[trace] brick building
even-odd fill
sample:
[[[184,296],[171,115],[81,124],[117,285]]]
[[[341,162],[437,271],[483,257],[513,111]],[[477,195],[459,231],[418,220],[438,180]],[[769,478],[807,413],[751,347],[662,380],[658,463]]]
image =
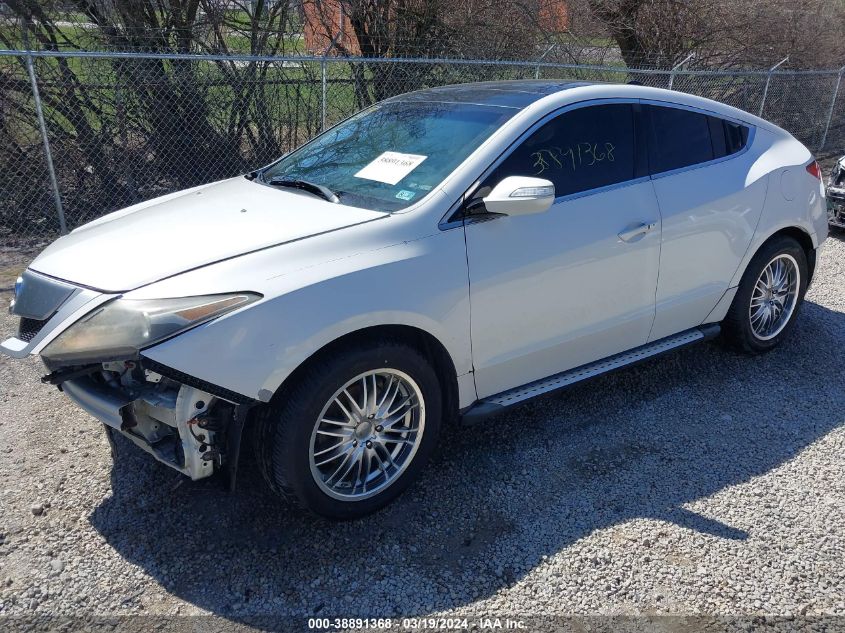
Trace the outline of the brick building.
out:
[[[342,4],[339,0],[315,0],[304,4],[304,35],[305,47],[310,54],[321,55],[327,50],[335,37],[337,43],[354,55],[360,54],[354,31]],[[541,28],[544,32],[561,33],[567,30],[569,22],[566,0],[538,0],[536,9]]]

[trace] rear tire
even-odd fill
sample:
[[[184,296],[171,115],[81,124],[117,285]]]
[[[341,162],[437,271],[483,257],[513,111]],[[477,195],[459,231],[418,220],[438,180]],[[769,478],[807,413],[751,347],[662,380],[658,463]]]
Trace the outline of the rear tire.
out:
[[[722,324],[724,340],[734,348],[749,354],[761,354],[777,347],[793,327],[806,292],[809,276],[806,254],[798,242],[789,236],[779,236],[764,244],[751,260],[742,278],[731,306]]]
[[[442,397],[437,375],[428,360],[416,349],[400,342],[384,342],[373,345],[361,342],[338,349],[331,357],[312,362],[258,416],[255,437],[259,467],[271,488],[297,506],[330,519],[343,520],[359,518],[386,506],[416,479],[436,446],[442,419]]]

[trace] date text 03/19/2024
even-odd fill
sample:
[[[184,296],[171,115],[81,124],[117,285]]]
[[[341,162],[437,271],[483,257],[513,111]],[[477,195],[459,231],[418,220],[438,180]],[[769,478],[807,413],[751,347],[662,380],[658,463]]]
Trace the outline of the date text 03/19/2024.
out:
[[[308,629],[321,631],[342,630],[394,630],[403,631],[426,630],[525,630],[526,626],[522,620],[509,618],[491,617],[469,618],[439,617],[420,617],[396,619],[388,618],[308,618]]]

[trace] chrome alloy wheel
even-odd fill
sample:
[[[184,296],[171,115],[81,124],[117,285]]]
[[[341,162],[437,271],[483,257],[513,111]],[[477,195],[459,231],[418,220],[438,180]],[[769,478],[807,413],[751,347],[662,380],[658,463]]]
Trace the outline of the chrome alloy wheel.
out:
[[[773,258],[764,268],[753,289],[749,309],[749,314],[752,333],[760,340],[770,340],[779,334],[788,323],[796,307],[800,282],[800,273],[797,261],[791,255],[782,253]]]
[[[321,490],[333,498],[352,501],[368,498],[382,491],[396,481],[411,463],[422,439],[425,423],[425,405],[420,388],[412,378],[399,370],[384,368],[363,373],[349,381],[335,393],[323,408],[312,432],[309,450],[309,459],[312,476]]]

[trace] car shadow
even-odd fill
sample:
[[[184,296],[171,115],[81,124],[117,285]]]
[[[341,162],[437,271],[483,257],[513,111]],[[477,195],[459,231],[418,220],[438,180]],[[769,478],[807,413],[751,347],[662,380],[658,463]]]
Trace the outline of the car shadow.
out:
[[[334,524],[296,512],[267,493],[259,474],[248,461],[240,475],[236,495],[226,493],[220,481],[185,482],[174,489],[174,474],[120,439],[120,458],[112,472],[113,493],[90,516],[91,523],[120,554],[149,573],[171,593],[203,609],[235,621],[269,615],[403,615],[429,613],[468,604],[515,583],[542,561],[595,531],[640,518],[669,522],[716,539],[745,540],[750,534],[723,517],[707,517],[686,506],[776,468],[843,422],[845,391],[841,364],[845,315],[807,301],[793,333],[779,349],[760,357],[744,357],[712,343],[693,347],[529,403],[473,428],[450,428],[443,434],[440,452],[416,485],[390,507],[360,521]],[[653,538],[630,544],[645,557],[661,531],[655,530]],[[359,602],[346,596],[366,591],[372,612],[359,612]],[[400,591],[406,581],[416,589],[411,594]]]

